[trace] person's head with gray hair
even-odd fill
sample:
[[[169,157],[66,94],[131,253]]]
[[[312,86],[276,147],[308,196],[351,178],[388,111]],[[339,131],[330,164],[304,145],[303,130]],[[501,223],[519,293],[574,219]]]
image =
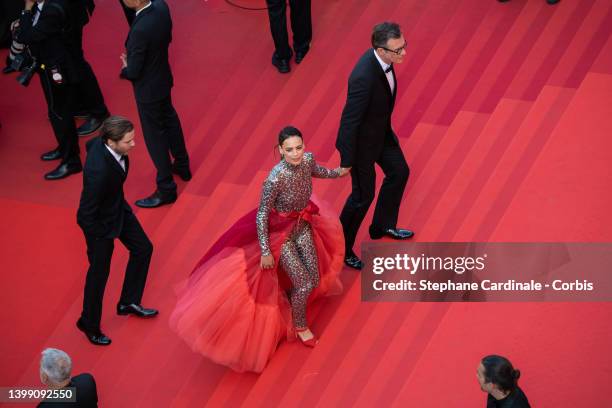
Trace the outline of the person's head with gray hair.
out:
[[[65,386],[69,383],[71,378],[72,362],[68,354],[61,350],[53,348],[47,348],[41,352],[40,373],[41,382],[52,388],[60,388]]]

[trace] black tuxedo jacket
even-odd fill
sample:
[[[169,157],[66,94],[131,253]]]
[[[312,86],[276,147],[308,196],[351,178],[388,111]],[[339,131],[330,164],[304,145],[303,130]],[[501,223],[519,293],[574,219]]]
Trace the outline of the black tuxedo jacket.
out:
[[[136,16],[131,24],[129,33],[125,44],[127,52],[127,67],[121,70],[121,77],[129,80],[133,83],[136,100],[143,103],[159,101],[169,96],[173,83],[173,79],[168,59],[168,50],[172,37],[172,22],[168,7],[164,0],[154,0],[150,6],[143,10]]]
[[[87,373],[83,373],[72,378],[70,383],[65,388],[72,387],[76,388],[76,402],[41,402],[38,406],[38,408],[53,408],[57,407],[86,408],[97,408],[97,404],[98,400],[96,383],[92,375]]]
[[[22,14],[17,37],[18,41],[28,45],[32,54],[37,58],[39,63],[44,64],[47,70],[55,66],[59,67],[65,82],[79,82],[79,76],[76,66],[70,52],[70,36],[72,17],[70,3],[66,0],[46,0],[36,25],[33,25],[34,12]]]
[[[77,213],[77,222],[87,236],[95,238],[117,238],[121,232],[126,212],[132,211],[124,197],[123,187],[129,168],[129,159],[125,156],[126,171],[121,166],[108,150],[100,137],[96,137],[87,143],[87,155],[83,172],[83,188]]]
[[[391,116],[394,108],[397,86],[397,80],[392,69],[396,89],[392,93],[385,74],[372,49],[368,49],[358,61],[350,75],[348,83],[348,96],[342,115],[336,142],[336,146],[340,153],[342,167],[351,167],[358,163],[367,164],[374,163],[382,151],[385,143],[398,143],[397,138],[391,127]]]

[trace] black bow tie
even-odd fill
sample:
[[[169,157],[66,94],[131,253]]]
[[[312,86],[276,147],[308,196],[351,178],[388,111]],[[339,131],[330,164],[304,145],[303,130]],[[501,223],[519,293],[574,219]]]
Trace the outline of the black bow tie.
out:
[[[392,71],[392,65],[390,65],[385,69],[384,73],[385,71],[385,74],[391,71]]]

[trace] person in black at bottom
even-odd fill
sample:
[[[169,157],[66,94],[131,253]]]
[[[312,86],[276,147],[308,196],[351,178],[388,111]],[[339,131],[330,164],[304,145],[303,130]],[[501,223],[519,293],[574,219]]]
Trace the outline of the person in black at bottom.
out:
[[[481,390],[488,393],[487,403],[486,408],[531,408],[526,396],[518,386],[518,380],[520,376],[520,371],[514,368],[508,359],[504,357],[496,355],[488,355],[482,359],[477,368],[477,377]]]
[[[92,375],[88,373],[80,374],[71,378],[72,364],[71,358],[64,351],[53,348],[47,348],[41,353],[40,370],[40,381],[50,389],[67,391],[73,388],[73,395],[67,397],[76,398],[75,402],[59,399],[52,401],[45,400],[38,404],[37,408],[58,408],[62,407],[85,408],[96,408],[98,400],[96,383]]]
[[[82,171],[82,166],[79,154],[78,138],[72,111],[72,102],[75,98],[77,91],[76,85],[79,80],[78,70],[71,55],[69,45],[65,34],[69,28],[70,23],[69,10],[66,0],[25,0],[25,8],[19,21],[19,28],[17,36],[17,41],[28,45],[32,55],[36,59],[43,89],[46,93],[52,127],[59,146],[55,149],[42,155],[41,159],[46,161],[61,159],[60,165],[54,170],[44,175],[46,180],[60,179]]]
[[[98,345],[108,345],[112,342],[100,329],[103,296],[109,274],[115,238],[119,239],[130,252],[120,299],[116,309],[119,315],[133,314],[139,317],[148,318],[156,316],[159,311],[142,307],[141,302],[153,250],[153,246],[124,197],[123,186],[128,174],[129,166],[128,152],[135,146],[133,124],[127,119],[117,116],[110,116],[101,126],[100,135],[87,143],[87,154],[83,177],[83,188],[77,215],[77,221],[85,235],[89,265],[84,289],[83,310],[76,326],[84,332],[91,343]]]
[[[272,58],[272,64],[277,68],[280,73],[286,73],[290,72],[290,66],[289,61],[293,53],[289,44],[286,13],[287,5],[287,0],[266,0],[270,26],[275,48]],[[311,0],[289,0],[290,6],[290,20],[293,33],[293,44],[295,52],[295,62],[299,65],[310,49],[310,45],[312,37]]]

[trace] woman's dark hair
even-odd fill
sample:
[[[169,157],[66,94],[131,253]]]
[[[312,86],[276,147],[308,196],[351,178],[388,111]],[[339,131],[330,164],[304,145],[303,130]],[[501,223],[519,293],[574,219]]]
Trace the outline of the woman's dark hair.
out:
[[[301,134],[300,130],[290,125],[285,127],[280,131],[278,138],[278,146],[282,146],[283,142],[290,137],[295,136],[297,136],[303,139],[302,132]]]
[[[517,383],[520,376],[520,371],[514,368],[509,360],[504,357],[496,355],[490,355],[483,358],[481,362],[484,368],[484,375],[486,383],[492,383],[498,386],[499,389],[506,392],[512,391],[517,387]]]
[[[401,36],[401,31],[400,27],[397,23],[391,22],[384,22],[376,25],[373,30],[371,38],[372,47],[376,49],[377,48],[383,48],[387,47],[387,43],[389,39],[399,39]]]
[[[120,141],[125,135],[127,133],[133,130],[134,126],[132,122],[125,118],[120,116],[111,116],[102,123],[100,130],[100,136],[105,144],[109,139],[115,142]]]

